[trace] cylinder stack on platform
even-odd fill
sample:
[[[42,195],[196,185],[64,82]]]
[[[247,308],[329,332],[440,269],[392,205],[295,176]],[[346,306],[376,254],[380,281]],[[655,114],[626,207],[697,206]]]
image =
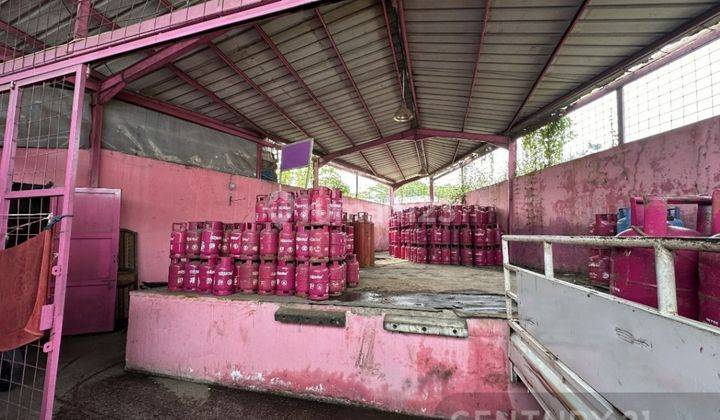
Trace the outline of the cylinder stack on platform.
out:
[[[446,265],[485,266],[502,265],[501,237],[502,232],[497,222],[495,207],[450,205],[438,206],[431,206],[407,208],[401,212],[394,212],[390,220],[389,232],[390,252],[391,256],[419,263],[441,264]]]
[[[188,291],[226,296],[234,293],[308,296],[310,300],[324,300],[341,294],[348,287],[359,285],[359,265],[354,253],[354,227],[346,224],[347,215],[343,213],[342,191],[320,187],[310,190],[302,190],[295,192],[279,191],[267,196],[258,196],[255,205],[255,221],[247,223],[197,222],[173,223],[170,244],[170,263],[167,288],[172,291]]]

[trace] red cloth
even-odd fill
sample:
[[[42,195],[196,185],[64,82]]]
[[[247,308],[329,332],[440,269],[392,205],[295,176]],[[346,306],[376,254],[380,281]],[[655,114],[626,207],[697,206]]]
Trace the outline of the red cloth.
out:
[[[47,302],[47,292],[51,261],[51,247],[52,241],[50,231],[45,231],[39,235],[17,246],[0,251],[0,351],[6,351],[14,349],[37,340],[43,333],[40,329],[40,319],[43,305]]]

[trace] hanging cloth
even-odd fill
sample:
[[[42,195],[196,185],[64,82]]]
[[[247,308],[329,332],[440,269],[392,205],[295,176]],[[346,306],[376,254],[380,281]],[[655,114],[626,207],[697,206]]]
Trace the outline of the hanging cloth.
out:
[[[41,337],[43,333],[40,329],[40,320],[43,305],[47,303],[48,286],[52,256],[52,240],[51,231],[45,230],[40,234],[17,246],[0,251],[0,351],[8,351],[30,343]]]

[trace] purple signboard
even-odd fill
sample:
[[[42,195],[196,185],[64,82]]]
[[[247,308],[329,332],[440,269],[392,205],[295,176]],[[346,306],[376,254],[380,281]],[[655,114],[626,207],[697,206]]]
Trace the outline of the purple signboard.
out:
[[[309,139],[296,142],[282,146],[280,169],[282,171],[298,168],[303,168],[310,164],[312,157],[313,143],[313,139]]]

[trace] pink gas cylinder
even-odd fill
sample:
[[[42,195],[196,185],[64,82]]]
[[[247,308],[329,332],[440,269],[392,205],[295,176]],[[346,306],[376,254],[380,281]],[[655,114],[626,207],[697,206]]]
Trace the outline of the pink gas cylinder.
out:
[[[195,258],[199,257],[200,251],[200,230],[204,223],[205,222],[189,222],[186,234],[186,244],[185,255],[189,258]]]
[[[309,259],[309,237],[310,233],[307,227],[298,224],[295,239],[295,259],[299,261],[305,261]]]
[[[333,228],[330,234],[329,257],[332,259],[344,259],[346,252],[346,238],[344,233],[341,228]]]
[[[276,191],[269,195],[269,221],[276,224],[288,223],[293,221],[294,203],[294,195],[288,191]]]
[[[274,294],[276,287],[276,270],[277,266],[275,261],[271,260],[265,260],[260,262],[258,270],[258,294]]]
[[[460,228],[459,235],[459,241],[460,245],[465,246],[472,246],[473,244],[473,232],[469,225],[464,225],[464,226]]]
[[[450,228],[450,241],[449,243],[454,246],[459,246],[460,244],[460,230],[458,227],[454,226]]]
[[[612,294],[632,301],[657,308],[657,290],[654,257],[654,250],[645,248],[637,248],[621,249],[617,248],[612,250],[612,272],[610,286]],[[648,236],[694,237],[699,236],[698,232],[687,228],[670,225],[667,220],[667,199],[660,197],[646,197],[645,199],[635,198],[631,199],[631,220],[633,225],[616,236],[621,237],[629,237],[640,236],[640,232]],[[693,319],[698,318],[698,253],[694,251],[675,251],[675,271],[678,314]],[[643,216],[642,231],[636,230],[633,226],[639,225],[638,215],[641,211],[638,205],[639,201],[643,201]]]
[[[300,190],[295,192],[294,209],[293,214],[295,222],[301,224],[306,224],[310,222],[310,196],[308,190]]]
[[[453,211],[451,206],[447,205],[440,206],[438,213],[438,222],[442,225],[450,225],[454,219]]]
[[[588,276],[591,284],[607,288],[610,284],[611,272],[611,249],[593,249],[588,264]]]
[[[259,258],[259,242],[260,234],[256,223],[247,223],[241,235],[241,248],[240,255],[242,258],[255,259]]]
[[[502,235],[503,235],[501,227],[498,225],[495,231],[495,244],[497,245],[501,245],[502,243]]]
[[[202,258],[206,258],[215,257],[219,255],[223,237],[223,223],[215,221],[213,222],[206,222],[200,234],[200,254]]]
[[[328,290],[329,296],[340,296],[345,288],[345,272],[346,268],[343,264],[338,261],[332,261],[328,269],[329,273],[328,275],[329,283]]]
[[[223,228],[222,238],[219,249],[219,256],[229,256],[229,242],[232,229],[232,224],[224,224],[224,230]]]
[[[482,246],[475,248],[474,257],[474,262],[475,266],[484,266],[488,265],[487,254],[487,248],[483,246]]]
[[[325,225],[330,223],[330,208],[331,200],[330,189],[323,187],[313,188],[311,193],[310,212],[310,223],[316,225]]]
[[[450,264],[453,265],[460,265],[460,255],[459,248],[456,246],[452,246],[450,249]]]
[[[488,208],[486,207],[479,207],[477,215],[477,225],[479,226],[483,226],[489,223],[489,215]]]
[[[439,226],[434,226],[434,225],[429,228],[428,232],[430,239],[430,243],[433,245],[438,245],[442,244],[442,231]]]
[[[187,261],[183,258],[178,259],[172,259],[169,267],[168,280],[168,291],[176,291],[183,290],[184,286],[185,274],[185,268]]]
[[[295,294],[299,296],[308,296],[309,276],[310,263],[307,261],[303,261],[297,263],[295,270]]]
[[[490,266],[495,265],[496,265],[496,254],[495,250],[493,246],[489,246],[487,247],[486,248],[486,264]]]
[[[256,292],[258,287],[258,282],[259,270],[258,263],[248,259],[249,260],[244,260],[235,264],[235,287],[238,292],[246,294],[251,294]]]
[[[185,266],[185,280],[183,284],[184,291],[197,291],[198,283],[199,279],[200,263],[199,261],[188,261]]]
[[[270,222],[269,212],[268,205],[268,197],[265,195],[259,195],[256,197],[255,214],[255,223],[263,223]]]
[[[445,245],[449,245],[451,242],[451,228],[448,226],[442,226],[440,227],[441,235],[441,243]]]
[[[400,246],[400,258],[408,260],[409,253],[408,250],[409,246],[404,244]]]
[[[295,258],[296,250],[296,232],[294,231],[292,223],[287,222],[283,224],[279,234],[277,256],[279,260],[292,260]]]
[[[449,247],[444,245],[441,249],[441,264],[446,265],[450,265],[451,263],[451,252]]]
[[[421,226],[416,228],[415,227],[415,231],[416,243],[419,245],[425,245],[428,243],[428,239],[427,232],[426,228]]]
[[[461,220],[460,224],[463,225],[468,225],[469,223],[469,208],[465,206],[461,206]]]
[[[324,263],[312,263],[309,270],[308,294],[309,300],[327,300],[329,297],[329,271],[327,265]]]
[[[354,253],[354,226],[352,225],[345,225],[344,227],[346,234],[346,254],[350,254]]]
[[[427,248],[424,246],[418,246],[416,252],[416,262],[424,264],[427,263],[428,254],[427,253]]]
[[[418,261],[417,260],[417,248],[419,247],[412,245],[414,246],[410,246],[409,251],[409,261],[414,262]]]
[[[276,277],[276,295],[293,295],[295,292],[295,265],[291,262],[281,260],[277,262]]]
[[[617,218],[617,214],[613,213],[609,214],[595,214],[594,222],[590,230],[590,234],[596,236],[612,236],[616,234]]]
[[[213,281],[216,271],[216,266],[218,263],[218,257],[212,257],[207,260],[202,262],[199,268],[198,280],[198,284],[197,288],[198,292],[210,294],[213,290]]]
[[[496,210],[494,206],[490,206],[486,208],[486,209],[488,216],[487,223],[490,224],[497,224],[497,214]]]
[[[232,225],[227,243],[228,243],[228,255],[233,257],[238,258],[242,255],[242,235],[245,225],[241,223],[236,223]]]
[[[700,306],[699,313],[699,320],[715,326],[720,327],[720,253],[714,252],[702,252],[699,257],[699,302]],[[711,233],[713,238],[720,239],[720,189],[715,189],[712,195],[712,204],[710,217]]]
[[[430,249],[430,254],[429,258],[430,264],[442,264],[442,248],[439,246],[432,246]]]
[[[187,240],[187,223],[173,223],[172,228],[170,240],[170,258],[179,258],[184,256],[186,252]]]
[[[468,207],[468,223],[471,227],[475,227],[479,224],[478,220],[479,216],[479,210],[478,206],[472,205]]]
[[[349,288],[356,287],[359,285],[360,277],[360,272],[359,263],[357,259],[355,254],[349,254],[346,258],[346,283]]]
[[[488,225],[486,229],[486,244],[490,246],[496,244],[495,239],[496,241],[497,231],[498,230],[497,225]]]
[[[330,223],[334,226],[338,226],[342,225],[343,202],[342,191],[339,189],[335,188],[331,190],[330,213]]]
[[[470,247],[461,247],[460,250],[460,261],[461,265],[466,266],[473,266],[473,249]]]
[[[487,243],[488,232],[485,227],[477,226],[474,231],[473,239],[473,243],[475,247],[484,247]]]
[[[260,233],[259,253],[262,258],[267,258],[276,257],[278,250],[278,230],[274,227],[272,223],[265,223]]]
[[[503,252],[501,247],[499,245],[495,250],[495,262],[497,266],[503,266]]]
[[[235,290],[234,279],[235,277],[233,259],[232,257],[221,257],[215,269],[214,277],[212,285],[212,294],[218,296],[225,296],[233,294]]]
[[[309,235],[309,258],[316,261],[325,260],[329,257],[330,234],[327,226],[320,227],[311,228]]]
[[[461,205],[455,205],[451,207],[453,211],[452,216],[453,214],[452,225],[455,226],[459,226],[463,224],[463,206]]]

